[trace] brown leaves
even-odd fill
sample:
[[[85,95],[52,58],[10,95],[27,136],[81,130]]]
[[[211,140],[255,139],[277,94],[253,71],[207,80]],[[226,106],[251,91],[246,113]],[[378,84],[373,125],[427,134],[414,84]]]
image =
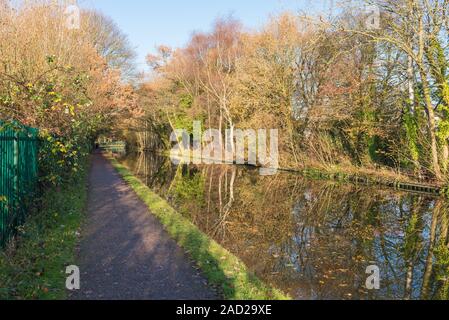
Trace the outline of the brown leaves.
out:
[[[0,29],[0,63],[2,71],[0,75],[0,96],[12,97],[13,101],[7,105],[0,101],[0,114],[3,119],[14,119],[59,135],[69,134],[73,121],[91,121],[95,119],[107,119],[107,123],[99,124],[109,127],[115,124],[121,116],[129,118],[127,113],[135,110],[135,101],[132,88],[122,83],[122,71],[130,54],[126,52],[126,39],[111,25],[109,20],[94,14],[83,16],[81,29],[74,32],[63,27],[64,17],[62,9],[57,6],[46,6],[38,2],[23,6],[12,16],[12,12],[1,12],[0,19],[9,26]],[[10,88],[18,88],[17,93]],[[105,34],[99,35],[102,30]],[[116,64],[116,68],[110,66]],[[51,90],[46,89],[50,86]]]

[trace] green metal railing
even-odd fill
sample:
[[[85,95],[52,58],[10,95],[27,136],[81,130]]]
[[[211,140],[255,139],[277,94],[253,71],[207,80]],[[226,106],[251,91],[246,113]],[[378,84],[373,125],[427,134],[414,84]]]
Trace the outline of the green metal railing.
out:
[[[0,121],[0,247],[5,245],[18,228],[24,221],[32,199],[35,195],[36,191],[38,176],[38,130],[20,125],[16,124],[6,124]]]

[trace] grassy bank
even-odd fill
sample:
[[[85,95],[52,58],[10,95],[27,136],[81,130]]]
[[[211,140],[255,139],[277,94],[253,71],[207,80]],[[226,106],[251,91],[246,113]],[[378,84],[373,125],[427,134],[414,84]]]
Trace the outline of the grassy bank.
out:
[[[87,194],[87,164],[83,170],[78,172],[77,176],[57,189],[51,189],[45,192],[40,201],[39,209],[31,213],[26,223],[21,229],[17,237],[4,252],[0,252],[0,299],[40,299],[49,300],[66,298],[65,282],[66,278],[65,269],[68,265],[75,265],[75,249],[79,239],[79,230],[84,217]]]
[[[330,180],[367,185],[377,185],[391,188],[402,191],[416,192],[436,196],[444,196],[449,197],[449,188],[442,183],[438,184],[437,182],[433,181],[422,182],[412,176],[405,175],[396,173],[391,170],[383,168],[377,170],[360,167],[348,166],[327,166],[320,164],[311,164],[298,167],[279,167],[278,170],[284,172],[296,173],[308,178],[322,180]],[[170,151],[160,151],[159,153],[164,156],[171,157]],[[191,159],[183,157],[178,157],[179,160],[189,163]],[[201,160],[207,160],[214,161],[214,159],[208,158],[201,158]],[[226,164],[236,164],[236,162],[222,162]],[[260,166],[256,166],[247,164],[249,166],[260,168]]]
[[[111,159],[112,163],[125,180],[145,203],[153,214],[159,219],[169,233],[190,255],[208,279],[210,284],[219,288],[226,299],[233,300],[285,300],[290,298],[280,291],[269,286],[264,283],[248,270],[244,263],[201,231],[187,219],[177,212],[163,199],[153,192],[124,166],[120,164],[115,160]]]
[[[391,175],[385,175],[373,173],[368,173],[365,171],[358,171],[338,170],[324,169],[309,168],[305,169],[281,169],[282,171],[298,173],[308,178],[314,179],[333,180],[350,183],[360,184],[369,186],[371,185],[375,185],[392,188],[399,191],[416,192],[436,196],[448,196],[448,188],[446,188],[435,185],[417,182],[407,179],[401,179],[401,177],[395,177]]]

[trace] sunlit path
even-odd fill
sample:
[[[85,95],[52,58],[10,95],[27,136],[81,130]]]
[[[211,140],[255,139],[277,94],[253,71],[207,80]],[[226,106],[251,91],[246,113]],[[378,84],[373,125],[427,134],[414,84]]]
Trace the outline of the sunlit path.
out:
[[[145,206],[122,180],[107,161],[99,154],[93,155],[89,184],[88,219],[84,232],[80,252],[81,290],[72,298],[77,299],[150,299],[154,300],[165,299],[213,299],[218,297],[208,286],[205,280],[196,270],[185,254],[167,234],[157,220],[153,217]]]

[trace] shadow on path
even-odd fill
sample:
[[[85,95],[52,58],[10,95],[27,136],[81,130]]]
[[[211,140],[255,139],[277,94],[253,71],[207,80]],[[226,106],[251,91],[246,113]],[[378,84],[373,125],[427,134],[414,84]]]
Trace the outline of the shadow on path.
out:
[[[81,290],[72,295],[72,299],[93,300],[203,300],[219,298],[214,290],[208,286],[206,281],[187,256],[170,237],[154,216],[150,214],[146,206],[120,177],[106,159],[100,154],[95,154],[92,158],[92,165],[89,180],[89,198],[87,212],[88,216],[80,251]]]

